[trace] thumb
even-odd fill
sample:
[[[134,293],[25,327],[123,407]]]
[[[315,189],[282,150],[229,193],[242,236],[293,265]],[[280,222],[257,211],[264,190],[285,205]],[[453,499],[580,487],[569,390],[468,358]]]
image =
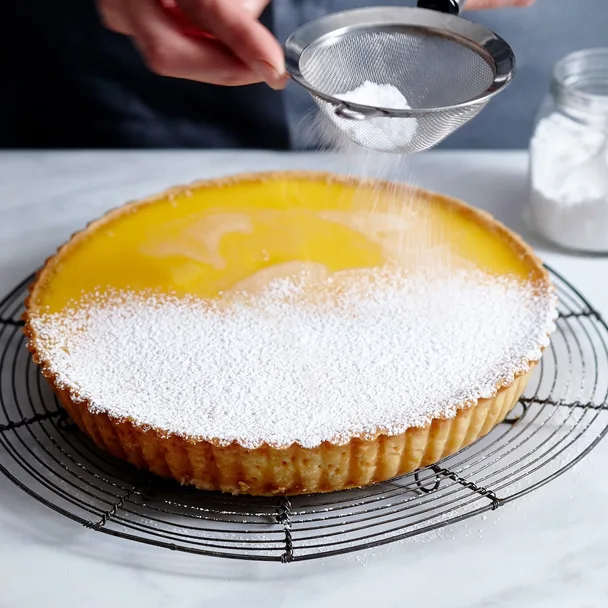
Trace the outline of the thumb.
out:
[[[213,35],[224,44],[240,59],[273,88],[280,89],[285,86],[287,79],[283,52],[278,42],[268,29],[263,26],[252,12],[243,9],[243,0],[176,0],[177,5],[193,25]],[[256,7],[263,7],[267,3],[256,0]]]
[[[240,0],[240,4],[242,9],[256,18],[259,18],[265,8],[269,4],[268,0]],[[182,12],[179,8],[176,0],[159,0],[163,7],[171,11],[176,10]],[[120,3],[123,0],[105,0],[106,1],[111,1]],[[99,0],[103,2],[103,0]]]
[[[269,0],[241,0],[240,4],[245,11],[250,14],[256,18],[259,18],[262,13],[268,4],[269,4]]]
[[[124,7],[122,0],[97,0],[97,9],[104,26],[118,33],[129,35],[132,30],[128,17],[127,12]]]

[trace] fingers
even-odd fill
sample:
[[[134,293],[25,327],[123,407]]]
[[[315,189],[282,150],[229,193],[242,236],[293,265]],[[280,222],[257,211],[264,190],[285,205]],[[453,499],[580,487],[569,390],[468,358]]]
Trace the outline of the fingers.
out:
[[[468,0],[465,4],[465,8],[469,10],[479,10],[496,8],[517,7],[527,7],[533,5],[536,0]]]
[[[207,3],[184,0],[188,13],[182,9],[180,0],[97,0],[98,9],[104,24],[110,29],[133,38],[150,69],[162,75],[227,86],[238,86],[265,81],[274,88],[281,89],[286,83],[283,53],[276,39],[257,20],[269,0],[220,0],[209,4],[213,10],[202,19],[199,7],[204,7]],[[184,34],[174,16],[166,11],[163,6],[170,9],[178,9],[200,29],[216,36],[217,40],[196,38]]]
[[[130,35],[132,31],[125,8],[125,3],[121,0],[97,0],[97,8],[104,26],[113,31],[126,35]]]
[[[257,19],[258,19],[269,2],[269,0],[236,0],[240,6],[240,8]],[[168,8],[178,8],[178,0],[160,0],[161,4]]]
[[[283,88],[287,80],[283,52],[277,40],[250,12],[243,11],[241,3],[233,0],[175,0],[178,6],[195,26],[214,35],[222,42],[238,57],[273,88]],[[257,8],[261,7],[261,0],[258,0]]]
[[[257,19],[261,16],[262,12],[269,3],[269,0],[241,0],[242,8],[253,16]]]
[[[197,39],[183,35],[179,29],[166,13],[157,0],[120,0],[126,12],[126,19],[131,35],[151,70],[162,75],[227,86],[237,86],[250,84],[261,81],[259,75],[241,61],[218,41]]]

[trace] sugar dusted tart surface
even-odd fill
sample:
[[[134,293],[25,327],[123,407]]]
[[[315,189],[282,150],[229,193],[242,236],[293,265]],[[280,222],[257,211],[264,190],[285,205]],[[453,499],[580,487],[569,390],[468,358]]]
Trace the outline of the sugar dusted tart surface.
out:
[[[48,260],[32,286],[25,317],[30,350],[73,420],[99,447],[137,466],[206,490],[263,495],[336,491],[386,480],[440,460],[488,433],[514,408],[554,329],[555,300],[546,271],[527,246],[491,217],[452,199],[399,184],[316,173],[270,173],[238,176],[180,187],[114,210],[81,231]]]

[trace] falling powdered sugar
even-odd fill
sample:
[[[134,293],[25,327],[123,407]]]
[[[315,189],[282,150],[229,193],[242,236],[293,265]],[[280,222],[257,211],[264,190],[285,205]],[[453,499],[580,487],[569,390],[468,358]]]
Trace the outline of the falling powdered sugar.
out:
[[[290,279],[274,280],[261,293],[224,300],[205,301],[150,294],[120,293],[83,301],[73,309],[30,319],[36,348],[60,387],[70,390],[74,399],[99,412],[178,435],[229,444],[234,441],[249,449],[265,444],[282,448],[297,443],[309,449],[324,442],[345,443],[353,437],[400,433],[413,426],[424,426],[437,417],[453,417],[459,407],[493,395],[499,386],[511,383],[515,375],[526,372],[530,361],[538,360],[553,328],[555,305],[553,296],[518,280],[489,278],[481,274],[461,273],[445,278],[404,277],[386,274],[367,280],[347,282],[326,297],[312,297]]]

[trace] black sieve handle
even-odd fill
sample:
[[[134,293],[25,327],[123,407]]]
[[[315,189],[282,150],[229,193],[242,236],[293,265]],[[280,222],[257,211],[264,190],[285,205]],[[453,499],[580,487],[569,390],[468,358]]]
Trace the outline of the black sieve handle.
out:
[[[417,6],[420,8],[430,9],[449,14],[458,15],[461,7],[465,0],[418,0]]]

